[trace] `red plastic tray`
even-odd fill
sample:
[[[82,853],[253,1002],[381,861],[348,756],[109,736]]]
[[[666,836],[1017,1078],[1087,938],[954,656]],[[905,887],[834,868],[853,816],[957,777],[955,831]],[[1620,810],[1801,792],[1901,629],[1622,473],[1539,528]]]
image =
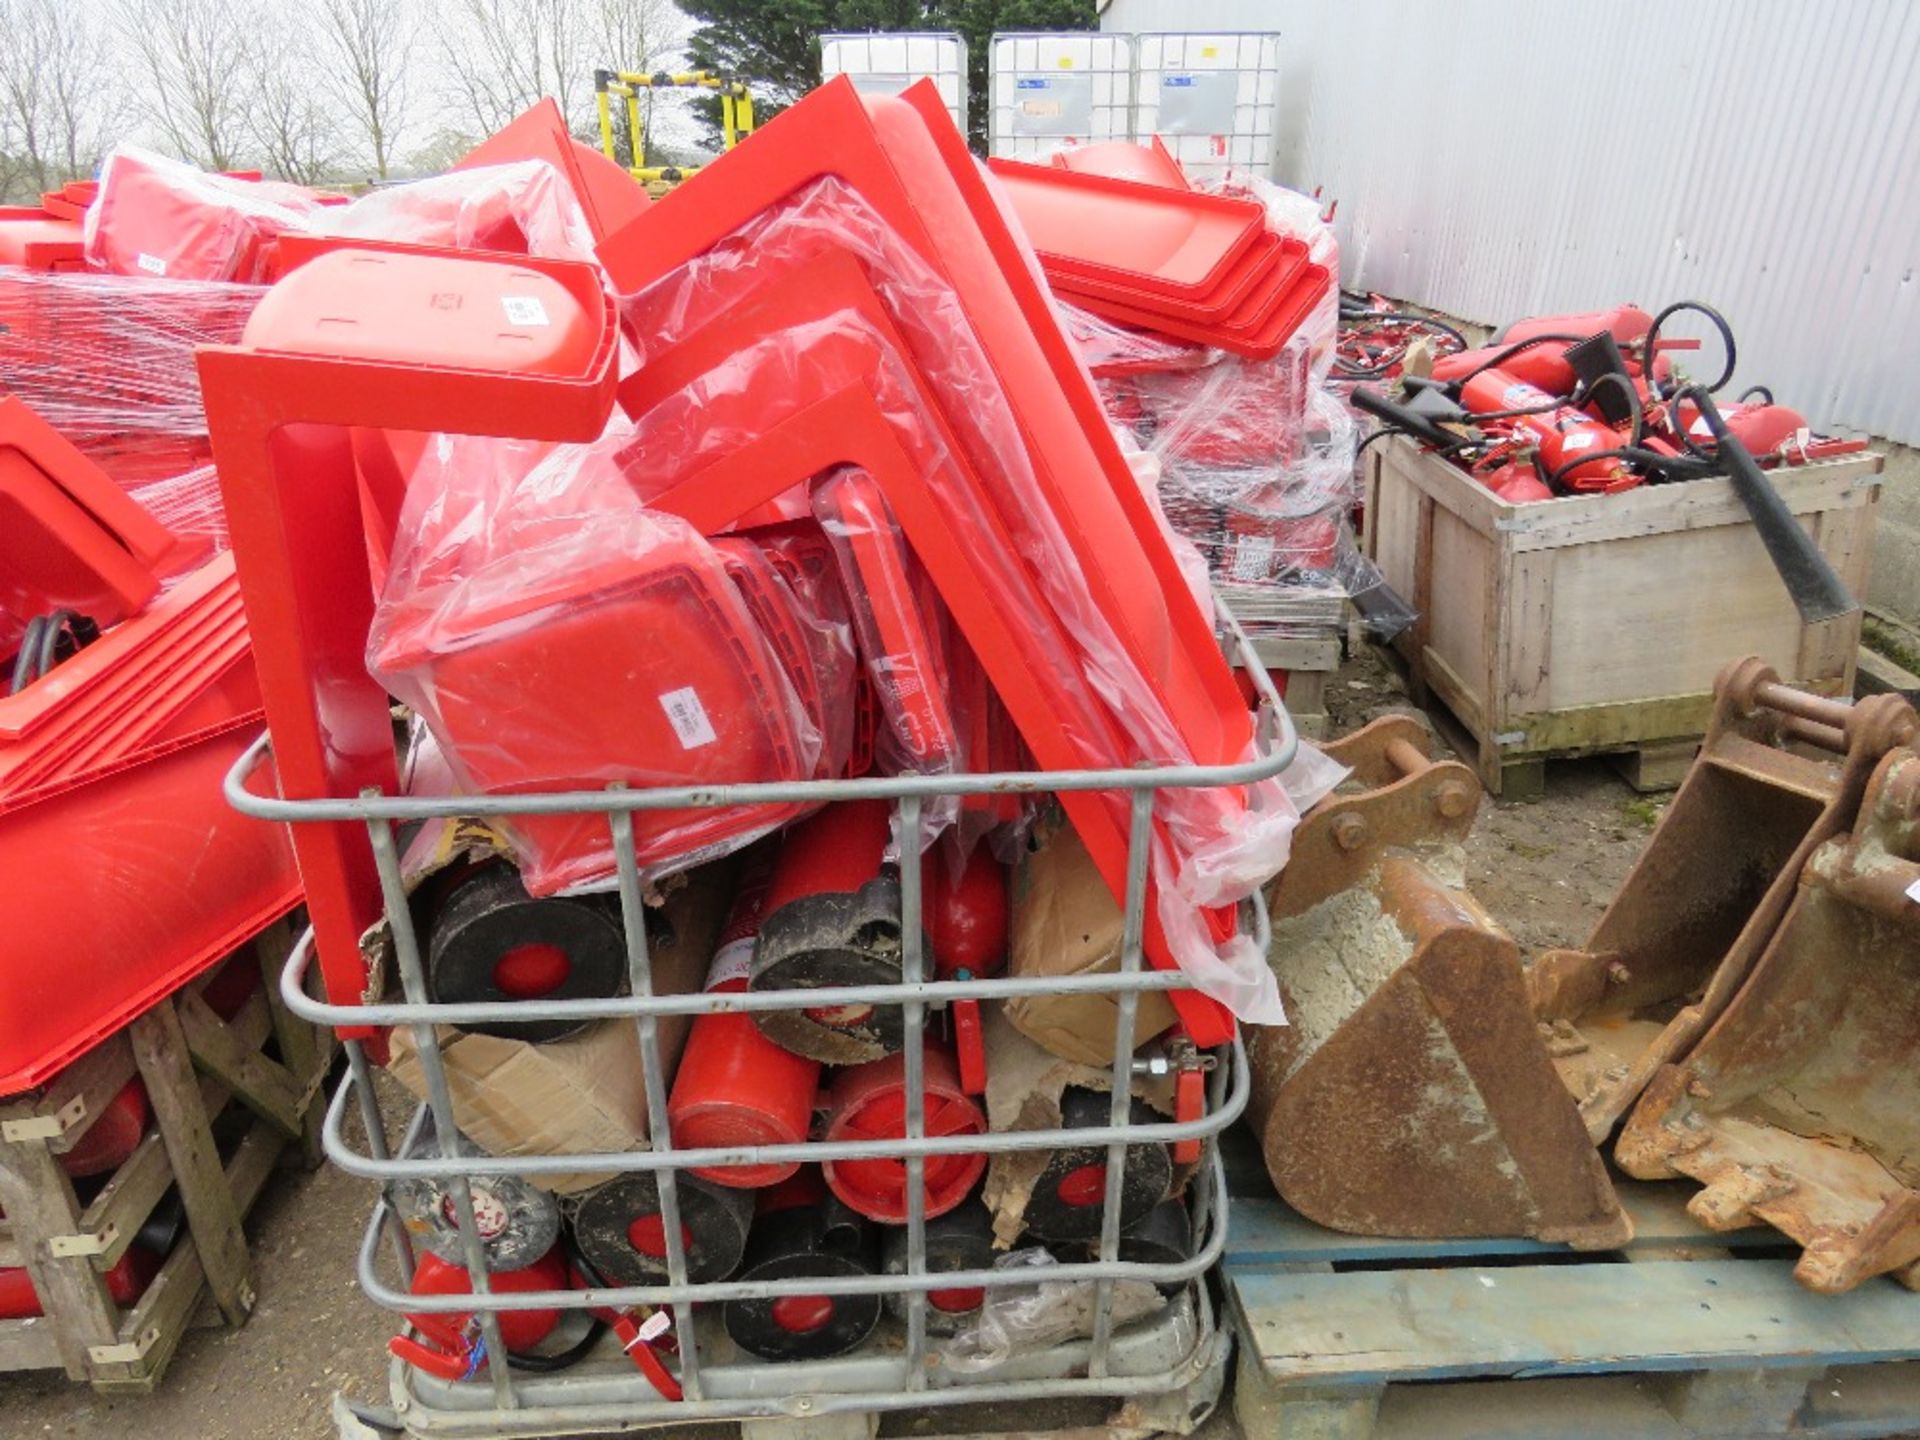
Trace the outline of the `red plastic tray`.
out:
[[[1176,294],[1200,296],[1214,290],[1235,263],[1266,231],[1264,208],[1255,202],[1004,159],[986,162],[1006,195],[1031,243],[1046,265],[1124,284],[1131,280]]]
[[[0,889],[0,933],[7,937],[0,965],[0,1096],[35,1086],[292,908],[301,896],[299,879],[284,828],[245,818],[225,805],[220,780],[258,731],[235,727],[136,765],[99,774],[90,781],[0,819],[0,872],[14,878]]]
[[[1251,247],[1214,292],[1200,300],[1181,300],[1153,290],[1087,278],[1067,272],[1046,271],[1055,291],[1070,299],[1090,298],[1119,304],[1150,313],[1160,313],[1195,324],[1231,323],[1250,306],[1295,282],[1307,263],[1307,250],[1303,243],[1268,234]]]
[[[1083,308],[1117,323],[1221,348],[1253,359],[1270,359],[1280,351],[1325,295],[1333,280],[1325,267],[1309,264],[1290,286],[1272,295],[1262,297],[1258,312],[1245,324],[1202,325],[1089,297],[1076,297]]]
[[[1068,147],[1055,152],[1049,159],[1054,166],[1074,172],[1098,175],[1145,184],[1157,185],[1184,191],[1192,188],[1182,167],[1156,134],[1145,147],[1129,141],[1111,141]]]

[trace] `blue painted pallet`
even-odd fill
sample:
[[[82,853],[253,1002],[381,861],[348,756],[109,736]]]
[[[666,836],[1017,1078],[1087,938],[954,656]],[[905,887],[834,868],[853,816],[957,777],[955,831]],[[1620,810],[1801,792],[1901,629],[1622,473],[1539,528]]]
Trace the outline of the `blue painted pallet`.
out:
[[[1409,1434],[1660,1437],[1724,1434],[1791,1434],[1858,1437],[1920,1433],[1920,1296],[1882,1278],[1836,1298],[1798,1287],[1780,1237],[1763,1227],[1727,1235],[1705,1232],[1684,1215],[1685,1187],[1622,1183],[1622,1199],[1636,1223],[1628,1254],[1576,1255],[1564,1247],[1525,1240],[1399,1240],[1339,1235],[1316,1226],[1273,1198],[1235,1197],[1222,1272],[1242,1349],[1239,1404],[1250,1436],[1284,1420],[1289,1434],[1355,1437]],[[1844,1402],[1848,1391],[1875,1396],[1871,1413]],[[1503,1381],[1425,1389],[1420,1382],[1486,1380]],[[1568,1382],[1513,1386],[1508,1380]],[[1624,1377],[1603,1387],[1594,1376]]]

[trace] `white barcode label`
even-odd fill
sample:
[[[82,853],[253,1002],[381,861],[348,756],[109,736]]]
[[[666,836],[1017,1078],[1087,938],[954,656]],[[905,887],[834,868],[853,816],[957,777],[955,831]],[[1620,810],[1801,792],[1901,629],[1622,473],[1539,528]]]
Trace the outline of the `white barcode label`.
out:
[[[154,275],[163,276],[167,273],[167,263],[163,258],[142,252],[135,255],[135,263],[140,270]]]
[[[509,323],[517,326],[532,327],[546,327],[550,325],[550,319],[542,301],[538,297],[507,295],[500,299]]]
[[[746,982],[750,979],[756,936],[751,935],[727,942],[717,950],[711,963],[705,986],[706,991],[715,991],[734,981]]]
[[[710,719],[695,690],[691,686],[660,694],[659,701],[684,749],[691,749],[713,743],[718,739]]]
[[[1243,536],[1232,552],[1230,573],[1235,580],[1255,581],[1267,579],[1271,572],[1273,558],[1277,547],[1275,539],[1269,536]]]

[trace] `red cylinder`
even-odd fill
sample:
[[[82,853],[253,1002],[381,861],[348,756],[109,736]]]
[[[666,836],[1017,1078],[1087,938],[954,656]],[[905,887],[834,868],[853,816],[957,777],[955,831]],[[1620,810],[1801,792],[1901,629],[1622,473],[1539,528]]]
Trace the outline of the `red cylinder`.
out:
[[[1514,322],[1505,328],[1494,343],[1497,349],[1538,335],[1563,334],[1585,337],[1606,331],[1624,346],[1645,336],[1652,325],[1652,315],[1640,308],[1629,303],[1601,311],[1532,317]]]
[[[769,917],[794,901],[818,894],[852,894],[880,874],[891,832],[891,804],[880,799],[831,803],[787,832],[774,868],[761,914]]]
[[[735,1013],[700,1015],[692,1026],[669,1096],[667,1114],[674,1145],[680,1148],[733,1147],[803,1142],[807,1139],[818,1086],[820,1062],[791,1053],[767,1038],[749,1015]],[[706,992],[745,992],[748,988],[753,950],[772,867],[761,863],[744,877],[707,977]],[[773,1185],[795,1174],[797,1162],[700,1168],[691,1173],[721,1185],[745,1189]]]
[[[1498,496],[1509,503],[1518,504],[1553,499],[1553,494],[1541,481],[1533,465],[1523,462],[1511,461],[1483,474],[1475,472],[1478,479]]]
[[[1736,403],[1721,407],[1721,414],[1728,430],[1757,458],[1777,453],[1807,427],[1803,415],[1781,405]],[[1711,450],[1718,441],[1695,405],[1683,400],[1678,407],[1677,422],[1695,445]]]
[[[129,1158],[142,1139],[151,1113],[147,1092],[141,1079],[136,1076],[125,1084],[111,1099],[75,1145],[59,1157],[61,1166],[70,1177],[87,1177],[106,1173],[116,1169]]]
[[[1461,403],[1474,415],[1487,415],[1519,410],[1535,412],[1499,422],[1514,427],[1537,445],[1545,468],[1551,473],[1572,464],[1561,482],[1571,489],[1610,492],[1639,483],[1617,456],[1574,464],[1583,453],[1596,453],[1626,446],[1627,438],[1609,426],[1573,406],[1556,405],[1554,397],[1496,367],[1477,374],[1462,385]]]
[[[116,1305],[130,1306],[143,1294],[159,1270],[162,1259],[139,1245],[134,1245],[106,1272],[104,1279],[111,1297]],[[23,1267],[0,1267],[0,1320],[37,1318],[45,1313],[42,1303],[33,1286],[29,1272]]]
[[[487,1279],[494,1293],[524,1293],[571,1288],[562,1248],[557,1246],[532,1265],[516,1270],[492,1272]],[[550,1308],[523,1310],[504,1310],[497,1312],[502,1342],[513,1352],[528,1351],[546,1339],[559,1325],[560,1310]],[[471,1279],[466,1269],[426,1252],[421,1254],[410,1289],[414,1295],[472,1294]],[[422,1330],[431,1329],[452,1319],[464,1324],[467,1316],[439,1314],[407,1316],[409,1322]]]
[[[956,878],[943,852],[927,856],[923,924],[937,978],[950,979],[963,970],[976,979],[998,975],[1006,966],[1009,938],[1009,897],[1007,872],[985,844],[977,844]]]
[[[906,1132],[905,1054],[896,1054],[838,1072],[830,1092],[826,1138],[829,1142],[902,1138]],[[843,1203],[862,1214],[887,1223],[904,1223],[907,1217],[907,1167],[901,1158],[825,1162],[822,1167],[826,1183]],[[924,1049],[925,1135],[932,1137],[986,1133],[987,1121],[979,1106],[962,1090],[957,1065],[945,1048],[929,1042]],[[987,1158],[982,1152],[927,1156],[924,1166],[925,1215],[931,1219],[960,1205],[986,1168]]]
[[[1498,368],[1516,380],[1534,385],[1555,396],[1571,395],[1577,377],[1564,355],[1571,342],[1553,341],[1536,344],[1501,359]],[[1437,357],[1433,363],[1430,378],[1450,385],[1500,355],[1509,346],[1503,343]]]

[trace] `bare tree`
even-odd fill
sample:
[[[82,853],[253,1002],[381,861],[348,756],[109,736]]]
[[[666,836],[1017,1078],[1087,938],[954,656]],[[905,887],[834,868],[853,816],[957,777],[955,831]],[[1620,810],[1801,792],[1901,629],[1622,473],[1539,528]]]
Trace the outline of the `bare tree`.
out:
[[[555,98],[572,127],[584,134],[596,129],[590,79],[596,66],[631,67],[652,65],[683,39],[685,22],[670,0],[445,0],[447,22],[440,33],[454,100],[483,134],[492,132],[544,96]]]
[[[376,175],[384,180],[407,126],[410,68],[418,24],[417,8],[401,0],[324,0],[315,13],[320,37],[319,56],[334,101],[364,141]]]
[[[7,0],[0,37],[6,60],[0,75],[0,115],[4,120],[6,149],[21,178],[39,192],[93,171],[108,138],[117,106],[117,87],[109,85],[103,54],[105,37],[90,11],[62,0]]]
[[[247,52],[253,100],[248,117],[248,130],[266,171],[279,178],[310,185],[325,179],[335,168],[340,135],[326,95],[310,82],[311,37],[295,12],[282,12],[277,26],[254,36]]]
[[[610,68],[651,72],[663,67],[683,48],[688,32],[688,20],[671,0],[591,0],[592,10],[590,33],[594,49],[593,64]]]
[[[248,142],[258,72],[249,50],[252,39],[278,21],[249,0],[119,0],[121,22],[146,71],[145,93],[149,119],[174,152],[212,169],[236,169]]]

